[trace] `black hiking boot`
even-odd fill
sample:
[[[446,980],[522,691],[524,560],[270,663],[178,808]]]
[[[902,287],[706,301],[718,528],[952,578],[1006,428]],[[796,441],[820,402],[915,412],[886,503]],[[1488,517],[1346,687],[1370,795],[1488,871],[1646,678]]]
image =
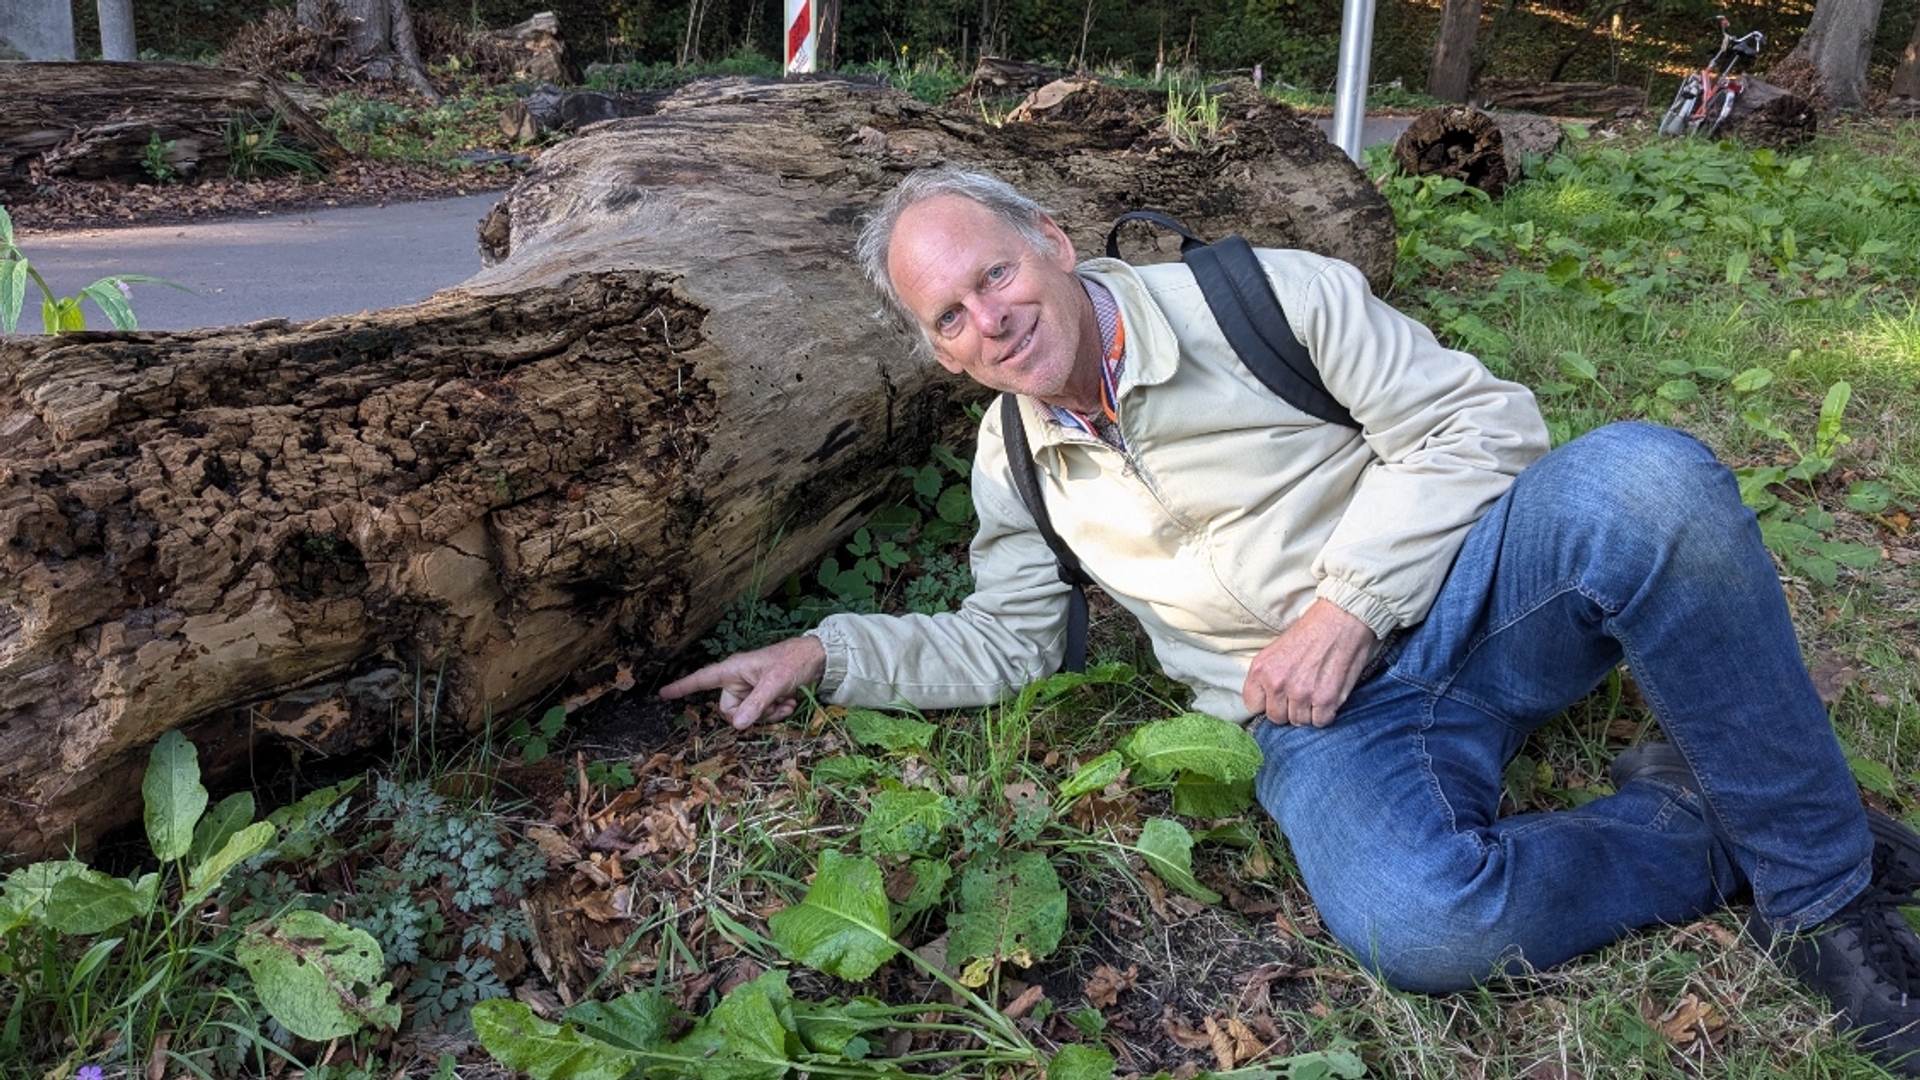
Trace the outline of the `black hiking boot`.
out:
[[[1920,835],[1887,814],[1871,806],[1865,806],[1867,821],[1874,844],[1874,884],[1906,897],[1901,903],[1916,903],[1915,895],[1920,892]],[[1677,746],[1666,742],[1636,744],[1621,752],[1609,767],[1609,778],[1616,791],[1631,780],[1642,777],[1659,780],[1691,792],[1705,801],[1702,787]]]
[[[1915,904],[1920,884],[1920,836],[1888,815],[1867,806],[1868,825],[1873,838],[1872,875],[1867,889],[1828,920],[1798,935],[1775,935],[1756,911],[1749,919],[1749,934],[1806,985],[1823,995],[1840,1011],[1841,1028],[1858,1033],[1859,1045],[1897,1075],[1920,1078],[1920,939],[1901,913],[1901,907]],[[1701,785],[1677,747],[1669,743],[1647,743],[1624,750],[1608,769],[1615,788],[1641,777],[1659,780],[1703,796]]]
[[[1840,1028],[1857,1033],[1860,1046],[1896,1075],[1920,1078],[1920,940],[1899,909],[1913,900],[1911,895],[1886,889],[1876,882],[1832,917],[1804,933],[1776,938],[1756,911],[1749,921],[1749,932],[1784,967],[1838,1008]]]

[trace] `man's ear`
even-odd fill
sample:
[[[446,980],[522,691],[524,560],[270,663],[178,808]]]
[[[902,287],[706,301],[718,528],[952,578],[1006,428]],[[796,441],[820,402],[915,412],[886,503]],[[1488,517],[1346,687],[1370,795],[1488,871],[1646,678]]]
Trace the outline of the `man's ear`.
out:
[[[1055,220],[1048,216],[1042,216],[1040,223],[1041,230],[1052,241],[1054,250],[1050,254],[1050,261],[1055,265],[1071,273],[1078,264],[1078,257],[1069,238]]]

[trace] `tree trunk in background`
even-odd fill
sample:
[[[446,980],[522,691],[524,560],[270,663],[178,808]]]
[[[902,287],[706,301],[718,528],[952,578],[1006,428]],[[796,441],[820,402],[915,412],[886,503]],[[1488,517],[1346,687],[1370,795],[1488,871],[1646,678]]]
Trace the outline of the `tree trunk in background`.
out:
[[[913,167],[952,161],[992,169],[1051,207],[1089,255],[1120,211],[1153,205],[1211,236],[1239,230],[1256,243],[1316,248],[1354,263],[1384,288],[1397,253],[1391,212],[1366,177],[1309,122],[1269,99],[1233,98],[1233,140],[1195,152],[1167,144],[1163,93],[1110,91],[1031,122],[986,126],[975,113],[834,80],[782,83],[724,80],[697,84],[661,102],[655,115],[611,122],[547,150],[490,219],[504,261],[419,305],[296,326],[280,321],[186,333],[97,333],[0,339],[0,853],[87,849],[103,831],[139,816],[138,778],[151,742],[179,728],[201,745],[210,778],[243,763],[251,740],[299,740],[311,756],[389,737],[422,682],[440,721],[478,727],[488,715],[505,724],[552,689],[594,684],[622,661],[650,688],[746,587],[810,568],[887,499],[901,466],[923,464],[936,440],[964,447],[974,428],[960,406],[985,394],[921,359],[883,318],[849,255],[860,215]]]
[[[347,47],[340,63],[357,66],[372,78],[382,80],[398,77],[428,100],[437,103],[441,98],[428,79],[419,55],[417,39],[406,0],[296,0],[295,11],[300,24],[321,29],[327,24],[322,9],[331,8],[345,18],[349,25]]]
[[[1920,19],[1917,19],[1913,35],[1904,50],[1894,75],[1890,91],[1893,96],[1920,100]]]
[[[1446,0],[1436,41],[1436,47],[1427,82],[1427,94],[1442,100],[1456,102],[1466,101],[1470,85],[1471,62],[1482,10],[1482,0]]]
[[[107,61],[130,62],[138,59],[133,19],[132,0],[97,0],[97,11],[100,28],[102,59]]]
[[[838,67],[837,38],[842,6],[841,0],[816,0],[818,7],[817,33],[818,69],[823,72],[835,71]]]
[[[1807,32],[1786,59],[1787,66],[1800,61],[1811,66],[1816,75],[1815,99],[1825,112],[1863,109],[1868,65],[1881,7],[1881,0],[1818,0]]]

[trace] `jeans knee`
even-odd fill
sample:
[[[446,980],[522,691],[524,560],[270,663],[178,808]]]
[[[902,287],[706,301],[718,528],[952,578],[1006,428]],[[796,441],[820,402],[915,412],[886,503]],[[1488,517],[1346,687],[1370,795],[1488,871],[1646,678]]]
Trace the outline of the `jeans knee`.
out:
[[[1500,973],[1512,973],[1526,969],[1525,957],[1498,920],[1473,907],[1440,903],[1371,914],[1342,927],[1329,918],[1328,924],[1336,939],[1358,961],[1395,989],[1426,993],[1450,992],[1471,988]]]

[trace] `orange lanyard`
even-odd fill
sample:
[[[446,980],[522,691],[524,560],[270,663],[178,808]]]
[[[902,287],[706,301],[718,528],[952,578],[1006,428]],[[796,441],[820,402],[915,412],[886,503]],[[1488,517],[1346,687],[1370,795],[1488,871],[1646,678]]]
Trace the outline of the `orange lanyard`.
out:
[[[1114,341],[1108,350],[1104,363],[1101,392],[1101,402],[1104,414],[1109,421],[1117,423],[1117,391],[1115,375],[1116,366],[1123,357],[1125,348],[1125,332],[1124,323],[1116,316]]]

